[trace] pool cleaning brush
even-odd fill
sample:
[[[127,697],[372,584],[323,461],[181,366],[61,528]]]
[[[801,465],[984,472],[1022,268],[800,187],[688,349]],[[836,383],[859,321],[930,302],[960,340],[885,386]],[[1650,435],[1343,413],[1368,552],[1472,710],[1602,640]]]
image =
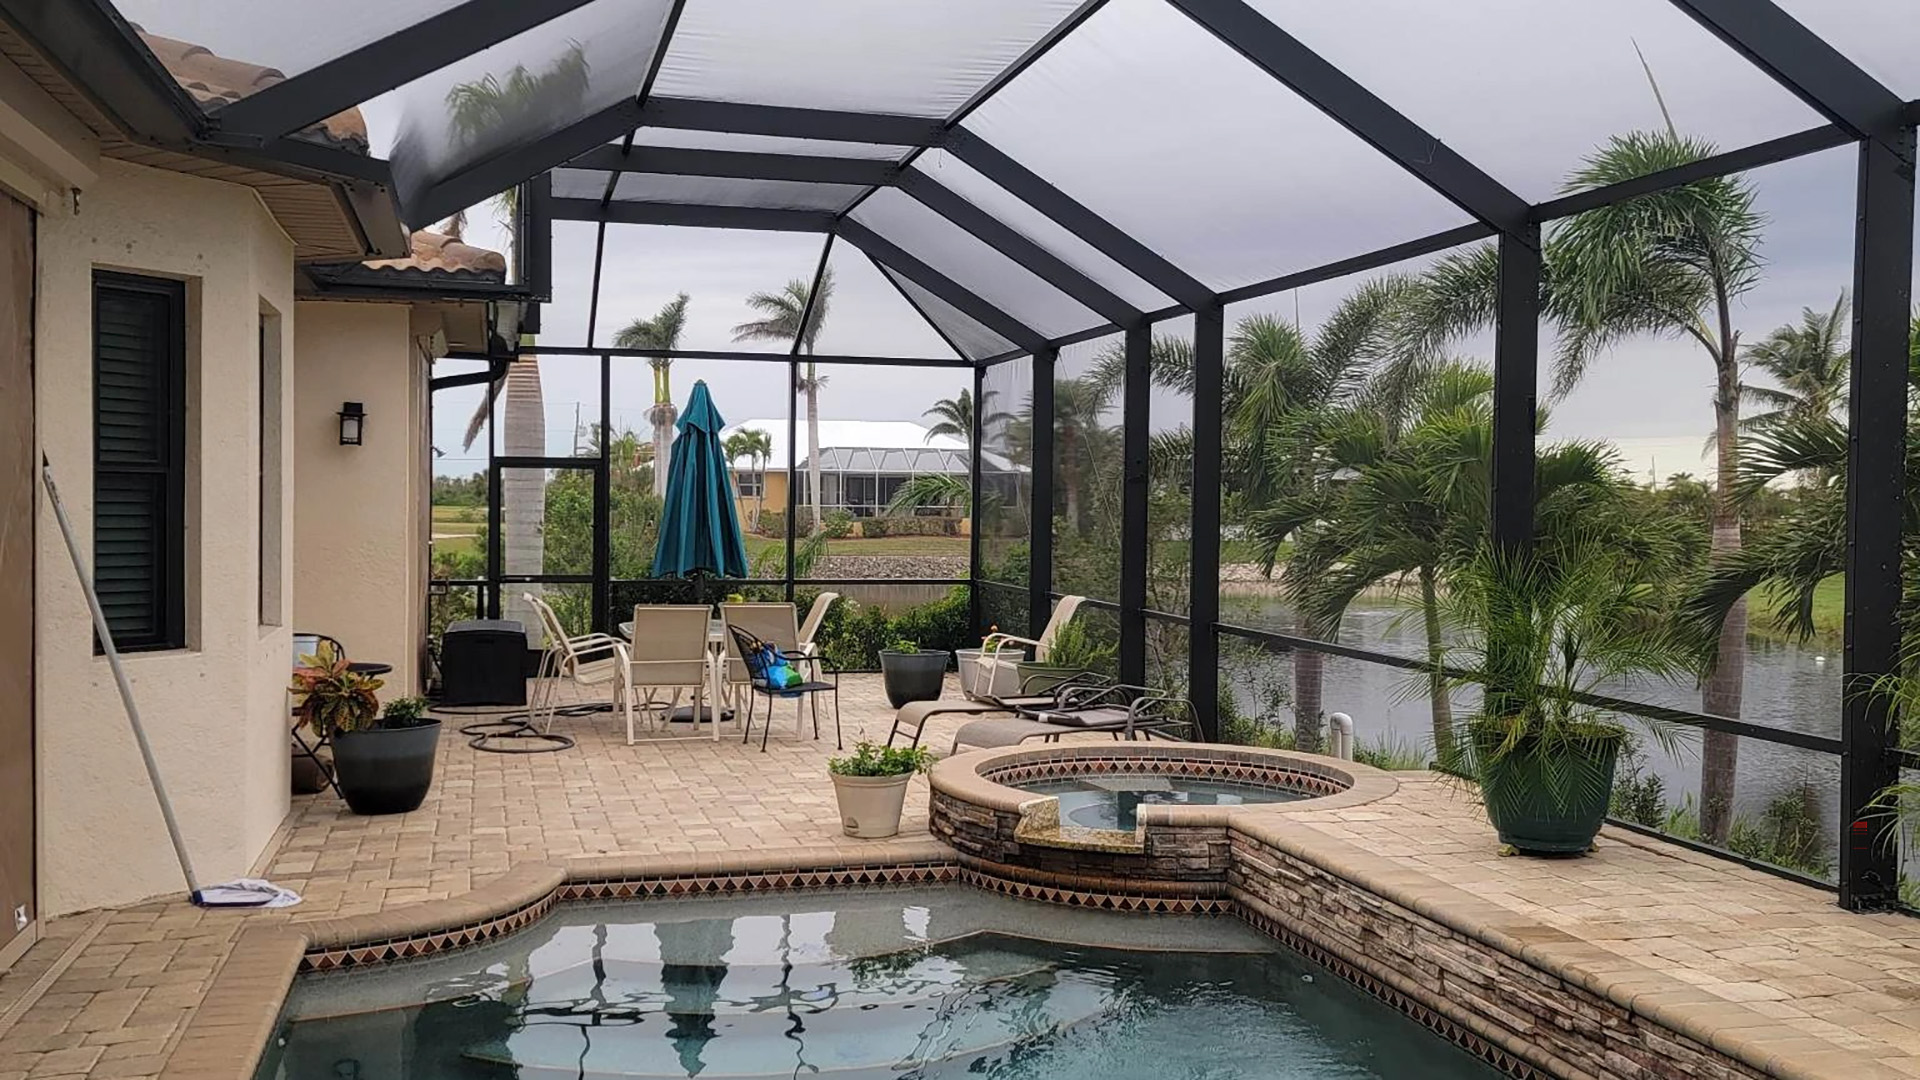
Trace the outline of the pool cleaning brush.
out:
[[[243,879],[202,888],[198,883],[156,761],[139,716],[138,709],[102,607],[56,485],[50,463],[43,452],[42,479],[92,616],[96,635],[114,677],[130,725],[156,797],[173,848],[186,881],[191,902],[202,907],[283,907],[300,902],[298,894],[260,879]]]

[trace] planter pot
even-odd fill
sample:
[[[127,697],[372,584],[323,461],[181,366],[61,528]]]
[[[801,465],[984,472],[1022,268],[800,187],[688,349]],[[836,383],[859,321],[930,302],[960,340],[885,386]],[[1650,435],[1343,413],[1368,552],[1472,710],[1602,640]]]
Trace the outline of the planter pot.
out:
[[[912,653],[882,650],[879,655],[886,694],[891,705],[897,709],[911,702],[938,700],[941,695],[948,655],[945,651],[921,650]]]
[[[327,766],[302,753],[294,752],[291,759],[291,792],[296,795],[308,795],[315,794],[325,789],[331,774]]]
[[[437,720],[412,727],[337,733],[332,742],[337,778],[344,798],[355,813],[369,815],[404,813],[419,808],[431,786],[441,724]]]
[[[1547,763],[1535,748],[1524,742],[1495,762],[1489,753],[1503,738],[1499,728],[1489,725],[1472,729],[1483,801],[1501,842],[1524,854],[1579,854],[1590,850],[1608,810],[1617,755],[1624,737],[1620,732],[1567,741],[1552,764],[1569,778],[1566,790],[1554,795],[1547,782]]]
[[[887,838],[898,834],[907,789],[912,777],[912,773],[890,776],[851,776],[830,774],[834,783],[844,834],[858,838]]]
[[[1023,651],[1010,647],[991,658],[983,659],[983,651],[979,649],[955,649],[961,693],[970,700],[995,699],[1017,696],[1021,691],[1020,665]]]

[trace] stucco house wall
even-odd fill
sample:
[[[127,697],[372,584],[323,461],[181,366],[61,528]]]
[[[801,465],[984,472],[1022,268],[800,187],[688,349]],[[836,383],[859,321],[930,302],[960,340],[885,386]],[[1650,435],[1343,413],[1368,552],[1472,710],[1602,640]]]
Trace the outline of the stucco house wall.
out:
[[[294,356],[293,246],[251,189],[102,159],[99,178],[73,206],[53,209],[40,220],[36,407],[40,449],[50,456],[84,551],[91,545],[92,427],[92,271],[101,268],[180,279],[187,283],[188,449],[187,648],[128,656],[127,670],[197,872],[208,881],[243,875],[266,846],[288,810],[287,680],[291,587],[278,589],[280,611],[260,618],[258,497],[259,329],[263,312],[277,313],[280,355]],[[94,655],[91,619],[49,506],[41,500],[36,576],[41,895],[44,915],[125,903],[181,888],[181,879],[104,658]],[[280,574],[293,563],[289,498],[279,514]],[[289,429],[292,394],[284,392],[269,438]],[[290,490],[293,454],[280,453],[280,489]]]
[[[299,630],[325,633],[342,641],[350,657],[394,664],[380,695],[383,700],[419,692],[425,572],[423,426],[426,363],[416,358],[414,312],[408,305],[364,302],[301,302],[297,308],[295,347],[294,481],[293,620]],[[339,446],[337,412],[345,401],[363,402],[368,414],[361,446]]]

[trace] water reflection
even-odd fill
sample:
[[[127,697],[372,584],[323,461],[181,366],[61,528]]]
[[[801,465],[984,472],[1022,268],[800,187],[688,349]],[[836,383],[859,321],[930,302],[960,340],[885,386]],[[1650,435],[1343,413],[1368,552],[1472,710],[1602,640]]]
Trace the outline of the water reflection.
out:
[[[534,1077],[643,1078],[839,1076],[851,1080],[992,1076],[1007,1080],[1097,1080],[1140,1073],[1141,1062],[1155,1062],[1154,1075],[1246,1080],[1279,1076],[1467,1080],[1496,1074],[1397,1013],[1267,942],[1216,952],[1071,945],[978,928],[945,940],[926,939],[944,904],[877,904],[865,897],[847,910],[670,919],[654,923],[605,923],[534,935],[507,961],[415,989],[427,1003],[332,1015],[293,1023],[280,1057],[261,1072],[274,1080],[529,1080]],[[636,927],[654,938],[650,948],[629,948]],[[739,905],[717,900],[717,913]]]

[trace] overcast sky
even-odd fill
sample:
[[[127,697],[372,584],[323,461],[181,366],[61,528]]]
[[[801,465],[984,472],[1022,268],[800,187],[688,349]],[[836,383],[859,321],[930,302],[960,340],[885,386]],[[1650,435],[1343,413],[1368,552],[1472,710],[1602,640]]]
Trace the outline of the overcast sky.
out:
[[[968,119],[968,126],[1215,289],[1314,266],[1465,222],[1466,217],[1160,0],[1114,0]],[[1346,0],[1252,0],[1256,7],[1528,200],[1552,197],[1568,170],[1611,133],[1662,125],[1642,55],[1679,130],[1729,148],[1813,127],[1822,119],[1662,0]],[[691,0],[658,82],[667,94],[943,116],[1074,5],[1073,0],[841,1],[793,6],[756,0]],[[731,328],[754,317],[744,298],[812,275],[822,237],[613,225],[608,232],[596,342],[686,291],[692,298],[686,347],[733,348]],[[1765,275],[1734,312],[1744,340],[1753,341],[1809,306],[1826,309],[1851,280],[1854,152],[1847,147],[1748,174],[1764,214]],[[1619,346],[1553,414],[1554,434],[1633,440],[1635,462],[1659,445],[1655,472],[1707,471],[1696,450],[1711,426],[1711,366],[1696,345],[1648,339]],[[122,11],[148,29],[293,72],[450,5],[451,0],[386,0],[379,4],[290,5],[242,0],[119,0]],[[446,85],[523,61],[537,69],[579,40],[599,81],[620,82],[641,62],[661,0],[600,0],[526,38],[363,106],[376,152],[389,150],[404,127],[431,131]],[[913,201],[892,192],[854,215],[1026,322],[1050,332],[1099,320],[1000,257],[933,227]],[[913,356],[953,355],[862,254],[840,243],[831,260],[838,283],[820,351]],[[1784,0],[1780,3],[1905,97],[1920,97],[1920,25],[1911,0]],[[965,373],[862,367],[832,372],[820,405],[827,418],[908,419],[969,383]],[[1048,226],[950,157],[931,153],[921,165],[1141,307],[1164,302],[1156,292]],[[673,371],[677,400],[703,377],[730,420],[786,415],[785,372],[777,365],[679,361]],[[556,293],[541,340],[586,344],[594,226],[563,222],[555,236]],[[597,415],[598,385],[592,362],[547,363],[549,449],[563,453],[573,440],[574,414]],[[1228,317],[1266,309],[1314,326],[1357,281],[1344,279],[1238,306]],[[614,424],[641,429],[651,386],[642,361],[615,371]],[[473,401],[442,398],[434,430],[444,472],[476,465],[456,449]],[[468,238],[495,248],[507,243],[488,208],[474,209]],[[1181,403],[1156,398],[1156,427],[1180,420]],[[1476,339],[1463,349],[1484,357],[1489,342]]]

